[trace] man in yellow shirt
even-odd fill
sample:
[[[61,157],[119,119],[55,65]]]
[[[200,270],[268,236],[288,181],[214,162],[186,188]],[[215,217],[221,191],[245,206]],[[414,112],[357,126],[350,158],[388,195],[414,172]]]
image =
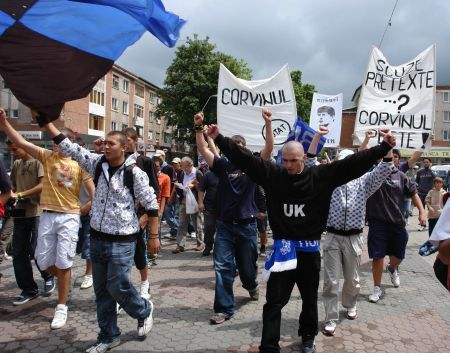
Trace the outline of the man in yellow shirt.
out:
[[[41,195],[40,205],[43,212],[40,219],[35,257],[40,268],[58,277],[58,303],[55,310],[55,315],[51,324],[51,329],[58,329],[65,325],[68,311],[67,302],[71,279],[71,269],[76,249],[80,217],[80,207],[79,198],[81,183],[86,183],[91,179],[90,175],[84,172],[76,161],[62,154],[56,144],[52,151],[41,148],[25,140],[7,121],[5,111],[0,107],[0,127],[13,143],[41,162],[44,166],[43,187]],[[69,129],[65,129],[66,136],[73,139],[73,132]]]

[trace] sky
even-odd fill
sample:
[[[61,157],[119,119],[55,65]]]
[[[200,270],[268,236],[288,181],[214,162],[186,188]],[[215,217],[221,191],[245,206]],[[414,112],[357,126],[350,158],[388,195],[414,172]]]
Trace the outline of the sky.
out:
[[[162,0],[167,10],[175,13],[188,21],[182,29],[178,45],[182,45],[187,37],[196,33],[200,38],[209,37],[211,43],[216,44],[218,50],[244,60],[253,71],[253,79],[264,79],[272,76],[287,62],[291,71],[300,69],[303,73],[303,82],[313,84],[318,92],[324,94],[344,94],[344,108],[352,107],[351,99],[355,90],[363,81],[372,45],[378,46],[397,0],[344,0],[340,1],[322,0],[173,0]],[[437,85],[450,85],[450,0],[399,0],[380,49],[391,65],[400,65],[410,60],[432,44],[436,44]],[[140,40],[126,51],[117,63],[162,88],[167,68],[175,57],[175,49],[166,47],[150,34],[145,34]]]

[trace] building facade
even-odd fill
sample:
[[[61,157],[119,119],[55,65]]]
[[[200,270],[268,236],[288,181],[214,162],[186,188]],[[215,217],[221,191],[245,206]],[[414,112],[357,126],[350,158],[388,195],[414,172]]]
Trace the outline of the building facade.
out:
[[[135,128],[139,136],[138,148],[150,153],[156,149],[166,149],[170,152],[174,152],[172,137],[173,128],[167,125],[166,119],[156,118],[156,110],[160,100],[157,94],[157,86],[119,66],[115,64],[112,69],[97,83],[87,97],[66,103],[60,117],[55,123],[59,127],[68,127],[89,144],[96,139],[113,130],[122,130],[128,127]],[[25,136],[38,145],[45,147],[51,147],[51,142],[47,135],[36,125],[32,123],[30,109],[17,101],[0,76],[0,104],[7,112],[13,126]],[[1,131],[0,156],[9,166],[8,157],[4,143],[4,135]]]

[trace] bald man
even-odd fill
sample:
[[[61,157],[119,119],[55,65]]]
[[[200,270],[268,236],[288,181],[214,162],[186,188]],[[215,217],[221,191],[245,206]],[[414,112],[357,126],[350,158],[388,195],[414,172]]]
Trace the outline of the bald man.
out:
[[[211,125],[206,128],[208,135],[213,138],[220,149],[228,158],[232,164],[238,167],[256,183],[264,187],[267,197],[267,205],[270,224],[273,232],[274,246],[265,266],[265,273],[268,277],[266,300],[263,310],[263,328],[260,352],[280,352],[279,340],[280,336],[281,310],[288,303],[294,284],[298,286],[302,299],[302,311],[300,315],[298,335],[302,337],[302,352],[307,353],[315,352],[315,337],[318,332],[318,317],[317,302],[320,268],[320,237],[325,228],[332,193],[335,188],[363,175],[376,161],[384,156],[395,144],[395,139],[388,129],[380,130],[383,141],[380,145],[352,155],[340,161],[311,168],[304,168],[305,155],[301,144],[297,142],[288,142],[282,150],[283,166],[279,166],[255,156],[248,150],[241,148],[232,140],[219,134],[219,126]],[[194,118],[195,129],[201,131],[203,116],[198,114]]]

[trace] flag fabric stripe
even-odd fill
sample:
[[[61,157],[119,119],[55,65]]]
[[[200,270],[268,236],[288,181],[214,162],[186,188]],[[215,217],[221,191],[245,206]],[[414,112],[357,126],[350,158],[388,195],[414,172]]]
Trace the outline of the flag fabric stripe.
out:
[[[167,11],[166,10],[161,0],[69,0],[71,1],[105,5],[117,8],[132,16],[163,43],[169,47],[175,46],[176,42],[179,37],[180,31],[186,21],[182,19],[177,15]]]
[[[116,60],[128,46],[137,41],[146,30],[139,22],[127,14],[113,7],[80,3],[69,1],[39,0],[19,21],[34,31],[53,39],[93,54],[112,60]]]
[[[58,118],[62,107],[66,101],[85,97],[98,80],[105,75],[113,64],[113,61],[93,55],[51,39],[33,31],[17,22],[0,37],[0,73],[10,88],[23,104],[40,112],[42,119],[54,120]]]
[[[0,37],[13,23],[14,25],[15,20],[3,11],[0,11]]]

